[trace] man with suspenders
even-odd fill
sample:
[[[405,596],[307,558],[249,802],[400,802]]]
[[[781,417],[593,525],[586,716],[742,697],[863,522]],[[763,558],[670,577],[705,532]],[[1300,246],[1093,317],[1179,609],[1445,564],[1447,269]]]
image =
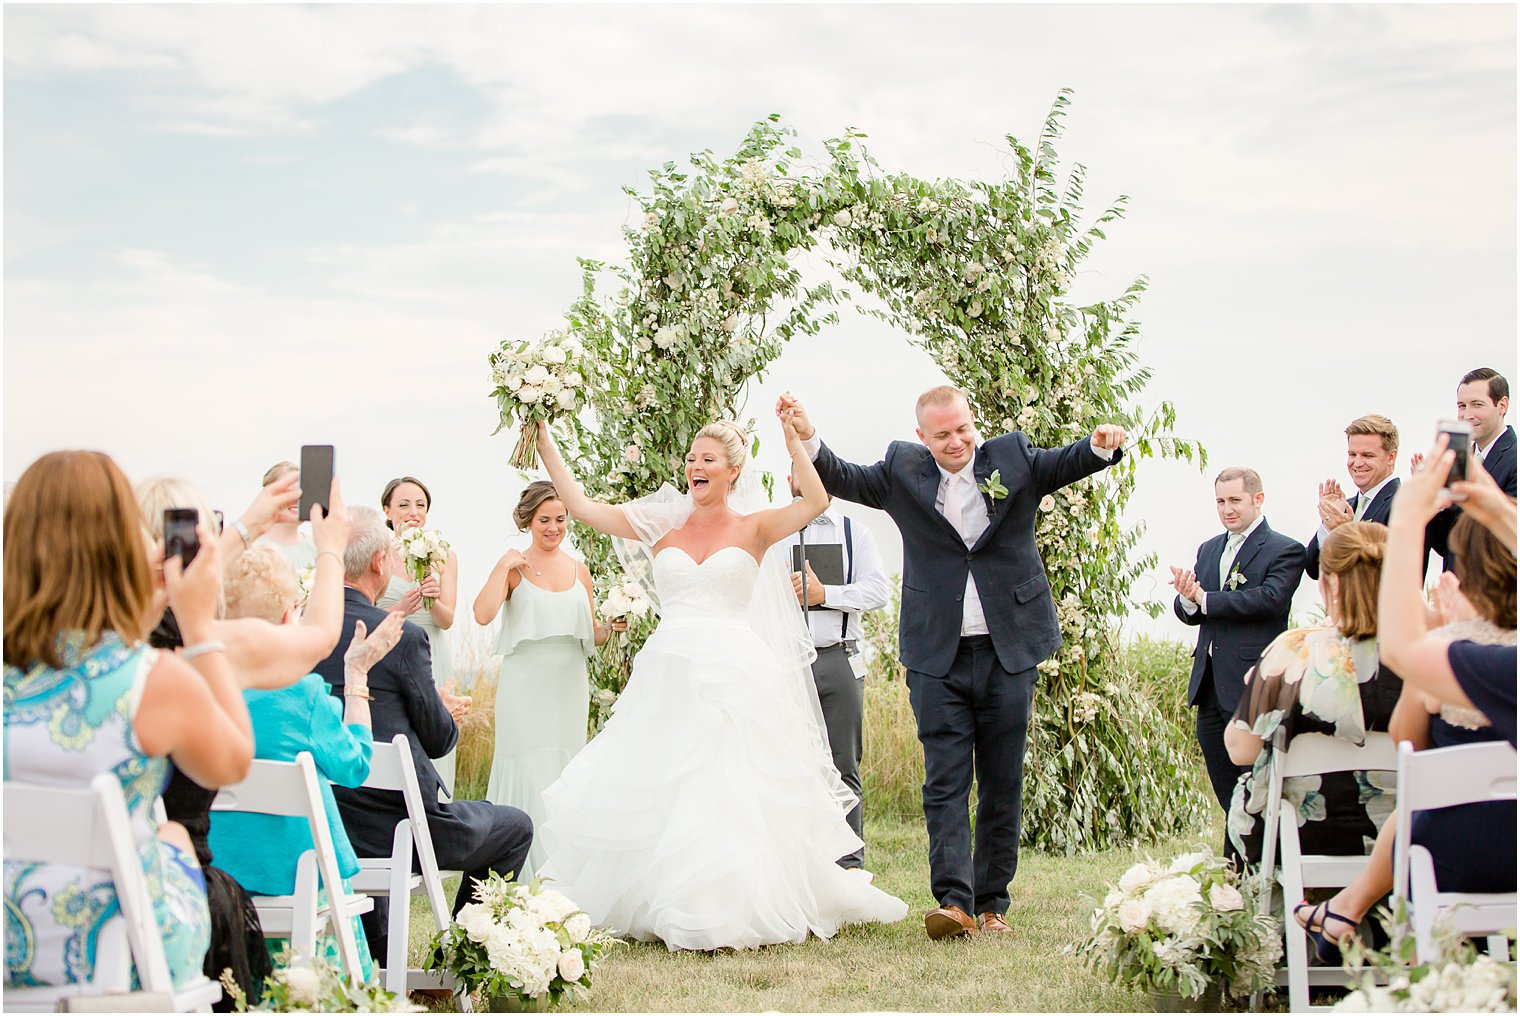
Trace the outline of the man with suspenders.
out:
[[[863,666],[857,645],[862,636],[861,613],[887,606],[891,590],[874,538],[868,527],[853,522],[832,501],[826,511],[790,540],[792,547],[819,548],[838,547],[842,560],[842,584],[835,575],[821,581],[809,564],[791,576],[799,604],[805,604],[818,657],[812,667],[834,763],[845,785],[863,801],[860,765],[863,748]],[[845,869],[863,870],[864,846],[837,861]],[[847,816],[850,826],[863,841],[863,807],[859,802]],[[793,484],[793,496],[801,496]]]

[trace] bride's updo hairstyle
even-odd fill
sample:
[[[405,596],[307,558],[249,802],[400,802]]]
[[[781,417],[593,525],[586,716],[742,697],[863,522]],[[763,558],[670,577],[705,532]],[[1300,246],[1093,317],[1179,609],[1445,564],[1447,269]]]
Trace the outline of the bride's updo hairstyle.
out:
[[[527,531],[540,506],[548,500],[561,500],[556,489],[551,481],[539,480],[531,483],[525,488],[513,513],[513,519],[519,531]]]
[[[1337,607],[1334,613],[1338,629],[1346,638],[1361,639],[1376,637],[1378,624],[1377,605],[1379,595],[1381,571],[1387,539],[1387,528],[1379,523],[1354,522],[1341,525],[1326,538],[1321,547],[1321,570],[1338,577]]]
[[[705,426],[693,437],[693,443],[698,439],[709,438],[717,441],[723,445],[728,465],[738,467],[742,471],[747,463],[749,443],[749,436],[743,427],[731,420],[719,420]]]

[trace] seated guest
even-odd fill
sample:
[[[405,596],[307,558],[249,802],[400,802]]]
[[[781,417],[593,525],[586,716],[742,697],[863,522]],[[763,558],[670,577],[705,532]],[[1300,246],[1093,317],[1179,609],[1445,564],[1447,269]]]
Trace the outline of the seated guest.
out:
[[[440,779],[432,761],[453,749],[459,736],[456,720],[468,710],[469,699],[442,692],[433,684],[427,637],[414,623],[406,622],[398,646],[370,670],[371,717],[375,741],[388,742],[401,733],[408,739],[439,866],[465,872],[454,903],[454,913],[472,900],[475,884],[494,872],[511,876],[520,871],[532,841],[532,821],[519,809],[473,800],[439,803]],[[391,533],[380,513],[368,508],[351,508],[352,528],[344,555],[345,595],[343,633],[334,652],[316,668],[337,696],[345,689],[344,657],[358,622],[374,630],[387,616],[373,602],[388,586],[399,565]],[[361,857],[389,856],[395,824],[406,817],[406,805],[398,792],[337,788],[334,792],[349,838]],[[365,915],[365,926],[373,952],[385,955],[386,901],[377,899],[374,913]]]
[[[340,818],[329,782],[357,788],[368,775],[372,740],[366,679],[369,668],[394,646],[401,634],[402,616],[394,612],[368,639],[360,622],[346,654],[346,681],[342,708],[329,693],[325,681],[313,672],[285,689],[244,691],[253,727],[256,758],[292,762],[302,752],[310,752],[317,767],[325,811],[344,886],[360,867]],[[283,896],[294,893],[298,858],[314,846],[306,821],[298,818],[235,812],[212,812],[209,845],[218,865],[253,895]],[[225,580],[226,618],[255,618],[271,624],[295,624],[299,591],[295,573],[283,555],[274,547],[262,544],[252,547],[227,569]],[[374,969],[358,917],[354,921],[366,979]],[[329,935],[323,939],[324,952],[336,963],[336,941]],[[285,939],[265,938],[272,955],[285,946]]]
[[[1444,576],[1437,597],[1443,624],[1431,633],[1435,638],[1465,639],[1482,645],[1516,645],[1516,560],[1514,554],[1470,516],[1460,517],[1449,536],[1455,575]],[[1515,802],[1481,803],[1415,813],[1411,839],[1432,853],[1438,888],[1444,892],[1514,892],[1516,884]],[[1331,963],[1366,913],[1393,889],[1394,822],[1384,824],[1369,862],[1355,880],[1319,906],[1301,905],[1294,914],[1314,939],[1320,956]],[[1419,689],[1407,682],[1389,728],[1396,741],[1409,740],[1417,750],[1502,740],[1481,712],[1462,706],[1442,703]]]
[[[1400,691],[1400,680],[1378,661],[1379,621],[1376,608],[1386,530],[1381,524],[1350,522],[1331,532],[1322,549],[1320,589],[1328,613],[1324,626],[1289,630],[1275,639],[1246,677],[1244,693],[1224,740],[1235,764],[1252,766],[1236,785],[1226,829],[1234,846],[1247,860],[1258,861],[1261,855],[1262,822],[1269,790],[1274,735],[1282,730],[1288,744],[1299,735],[1320,732],[1363,745],[1367,731],[1385,731]],[[1391,810],[1383,795],[1392,785],[1379,774],[1344,772],[1287,779],[1283,785],[1283,807],[1296,809],[1305,850],[1313,853],[1362,854]]]
[[[207,519],[198,526],[201,549],[187,569],[177,555],[162,564],[163,582],[188,646],[182,654],[157,652],[145,644],[156,587],[142,519],[129,482],[110,458],[96,451],[48,453],[30,466],[17,483],[4,515],[4,767],[6,779],[76,789],[107,771],[120,777],[133,837],[152,895],[153,913],[175,984],[182,985],[201,973],[211,933],[204,881],[188,834],[177,823],[156,824],[153,812],[170,760],[204,786],[218,787],[244,778],[254,749],[248,715],[226,654],[212,635],[220,585],[220,553]],[[14,864],[5,862],[7,986],[61,985],[89,980],[94,972],[99,923],[117,907],[111,873],[55,864]],[[46,816],[7,815],[11,823],[46,821]]]
[[[1392,421],[1382,415],[1370,414],[1358,418],[1347,425],[1347,471],[1357,491],[1349,501],[1337,480],[1329,479],[1320,484],[1318,509],[1321,521],[1318,531],[1306,546],[1306,574],[1312,579],[1318,579],[1321,548],[1329,533],[1340,526],[1355,521],[1387,523],[1391,503],[1401,483],[1393,475],[1397,462],[1400,435]]]
[[[1506,496],[1479,462],[1474,462],[1468,480],[1454,483],[1448,492],[1443,486],[1455,457],[1442,434],[1423,465],[1396,500],[1390,525],[1389,548],[1379,606],[1387,624],[1380,650],[1385,663],[1398,669],[1410,683],[1439,702],[1477,709],[1507,743],[1516,744],[1516,646],[1494,646],[1429,632],[1419,584],[1425,525],[1440,507],[1454,497],[1461,498],[1465,513],[1491,532],[1513,554],[1516,542],[1516,508],[1514,499]],[[1402,584],[1393,585],[1395,574]]]
[[[1471,456],[1482,464],[1499,488],[1512,499],[1517,490],[1516,436],[1513,428],[1504,424],[1511,398],[1507,379],[1491,368],[1478,368],[1463,375],[1456,392],[1457,418],[1472,427]],[[1462,510],[1459,503],[1440,510],[1427,527],[1427,546],[1443,558],[1445,571],[1453,570],[1453,558],[1449,545],[1449,535]],[[1416,455],[1412,464],[1417,468],[1421,457]]]
[[[317,549],[311,538],[301,535],[298,502],[292,501],[287,505],[282,505],[268,529],[258,538],[257,543],[273,546],[288,560],[298,577],[303,570],[315,566]],[[262,483],[266,488],[273,484],[288,482],[299,483],[299,468],[294,462],[282,461],[270,467],[263,476]]]

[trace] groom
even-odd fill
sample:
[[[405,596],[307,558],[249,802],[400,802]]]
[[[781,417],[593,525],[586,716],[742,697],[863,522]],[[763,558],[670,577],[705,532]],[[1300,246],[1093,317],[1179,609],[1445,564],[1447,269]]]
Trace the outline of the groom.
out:
[[[1100,425],[1091,436],[1055,451],[1036,448],[1018,431],[977,444],[974,416],[962,391],[943,385],[922,394],[915,405],[920,445],[893,441],[882,461],[867,467],[843,461],[822,444],[799,402],[788,393],[781,400],[830,494],[887,511],[901,531],[904,556],[899,648],[925,758],[924,808],[930,843],[931,889],[940,905],[925,916],[926,932],[935,940],[982,932],[1007,933],[1008,888],[1017,867],[1023,760],[1038,664],[1058,649],[1061,639],[1050,589],[1034,539],[1036,515],[1042,497],[1120,460],[1124,430],[1115,425]],[[968,801],[974,772],[979,785],[973,854]]]

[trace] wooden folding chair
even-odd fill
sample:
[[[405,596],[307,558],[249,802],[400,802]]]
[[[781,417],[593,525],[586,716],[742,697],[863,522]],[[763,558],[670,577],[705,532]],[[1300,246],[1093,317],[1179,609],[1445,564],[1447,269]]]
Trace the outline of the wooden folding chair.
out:
[[[149,1011],[208,1012],[222,994],[220,985],[199,974],[180,989],[174,986],[118,777],[111,773],[98,774],[87,789],[5,782],[3,850],[5,862],[37,862],[110,872],[121,912],[109,920],[101,932],[93,978],[88,982],[45,987],[7,988],[3,994],[6,1011],[117,1011],[142,1008]],[[132,991],[131,976],[135,968],[139,990]]]
[[[254,759],[244,781],[220,789],[210,809],[215,812],[239,812],[305,819],[314,845],[298,858],[294,893],[282,896],[252,896],[266,936],[290,938],[292,951],[308,960],[315,955],[317,933],[330,923],[337,941],[341,966],[349,980],[362,984],[364,976],[351,917],[373,909],[373,900],[363,894],[346,895],[312,754],[303,750],[293,762]],[[327,904],[319,903],[318,877],[327,891]]]
[[[397,822],[389,857],[360,858],[361,871],[350,880],[356,892],[391,898],[387,927],[388,942],[383,982],[387,990],[398,994],[416,988],[455,988],[451,978],[440,978],[420,968],[408,968],[407,954],[410,931],[410,897],[420,891],[426,896],[435,929],[442,932],[453,920],[444,894],[443,879],[463,875],[459,872],[439,870],[408,739],[399,733],[390,743],[374,742],[370,773],[362,786],[366,788],[397,792],[403,796],[408,817]],[[412,857],[415,848],[420,873],[413,872]],[[461,1005],[468,1011],[468,993],[461,993]]]
[[[1433,857],[1426,848],[1411,843],[1414,812],[1480,802],[1516,800],[1516,752],[1506,743],[1498,741],[1418,751],[1407,741],[1399,745],[1397,832],[1394,861],[1394,896],[1407,901],[1418,953],[1422,960],[1433,954],[1432,932],[1438,919],[1462,935],[1487,937],[1491,956],[1508,957],[1508,937],[1517,927],[1517,893],[1473,893],[1441,892],[1436,885]]]
[[[1292,740],[1286,750],[1274,750],[1263,835],[1262,906],[1270,906],[1274,862],[1281,851],[1282,920],[1286,941],[1286,968],[1278,970],[1277,983],[1288,987],[1290,1012],[1303,1012],[1329,1009],[1309,1005],[1309,987],[1313,986],[1346,986],[1350,979],[1346,967],[1308,967],[1308,936],[1293,917],[1292,908],[1303,899],[1307,888],[1343,888],[1359,874],[1367,861],[1366,855],[1326,855],[1302,853],[1296,815],[1284,813],[1282,797],[1284,779],[1346,771],[1395,771],[1397,763],[1393,743],[1388,733],[1369,732],[1362,747],[1325,734],[1302,734]]]

